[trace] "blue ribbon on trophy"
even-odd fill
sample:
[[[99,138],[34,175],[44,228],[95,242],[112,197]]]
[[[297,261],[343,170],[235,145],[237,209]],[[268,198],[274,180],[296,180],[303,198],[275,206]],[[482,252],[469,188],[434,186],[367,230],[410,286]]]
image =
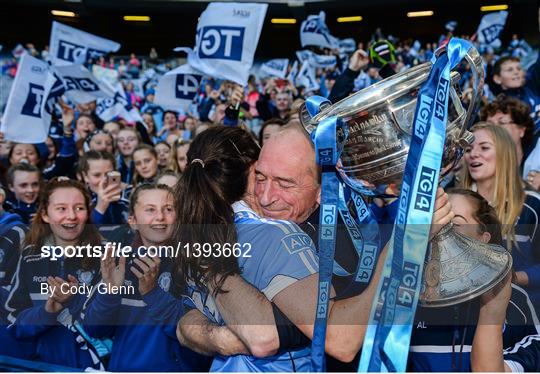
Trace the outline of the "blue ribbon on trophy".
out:
[[[464,57],[471,44],[465,41],[454,37],[433,61],[433,67],[427,80],[420,90],[417,101],[413,125],[413,132],[401,189],[398,212],[388,255],[372,308],[364,342],[358,372],[394,371],[405,372],[414,316],[419,296],[424,262],[433,212],[437,186],[445,141],[450,85],[450,72]]]
[[[348,136],[348,130],[347,125],[336,117],[329,117],[318,124],[312,135],[316,150],[316,161],[323,169],[319,237],[319,275],[318,298],[314,331],[312,342],[312,370],[318,372],[325,372],[325,341],[328,313],[329,296],[332,288],[331,283],[334,264],[335,243],[337,223],[337,211],[341,215],[359,258],[359,262],[354,279],[356,282],[368,284],[372,277],[379,251],[380,241],[377,223],[372,213],[360,195],[343,185],[336,171],[336,166]],[[331,103],[326,99],[315,95],[306,100],[306,108],[310,117],[314,117]],[[350,213],[348,202],[353,206],[355,214],[354,218]]]
[[[316,372],[325,372],[325,366],[324,353],[329,301],[331,289],[337,222],[339,180],[335,168],[343,148],[343,143],[347,136],[348,130],[345,124],[336,117],[330,117],[320,122],[312,136],[316,151],[316,161],[322,168],[322,191],[320,211],[319,236],[319,282],[316,314],[311,353],[312,370]],[[338,129],[342,130],[345,135],[340,143],[338,139]]]

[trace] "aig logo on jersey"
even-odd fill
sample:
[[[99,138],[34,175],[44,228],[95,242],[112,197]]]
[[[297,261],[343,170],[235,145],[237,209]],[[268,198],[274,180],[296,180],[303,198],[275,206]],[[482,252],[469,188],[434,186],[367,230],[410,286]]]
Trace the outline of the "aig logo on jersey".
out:
[[[307,234],[293,233],[295,234],[290,234],[284,237],[281,241],[282,244],[287,250],[290,254],[294,254],[310,248],[313,244],[311,239]]]
[[[221,59],[228,60],[241,61],[243,48],[245,28],[244,27],[222,26],[205,26],[200,29],[198,41],[198,54],[200,58]]]

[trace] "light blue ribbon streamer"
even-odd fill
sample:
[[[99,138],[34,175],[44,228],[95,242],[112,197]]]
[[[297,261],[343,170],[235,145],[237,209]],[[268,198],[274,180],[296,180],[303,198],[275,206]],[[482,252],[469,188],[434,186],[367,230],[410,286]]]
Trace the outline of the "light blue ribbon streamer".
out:
[[[311,354],[312,370],[316,372],[325,372],[325,341],[327,325],[328,309],[330,294],[332,288],[331,283],[333,271],[336,232],[337,228],[338,196],[339,180],[336,173],[335,167],[340,156],[342,145],[348,134],[347,126],[338,117],[331,117],[320,122],[312,135],[316,151],[316,162],[323,168],[322,181],[322,191],[320,211],[319,234],[318,240],[319,244],[319,272],[318,295]],[[337,129],[342,129],[344,133],[344,139],[338,139]]]
[[[361,196],[342,184],[339,185],[339,213],[347,229],[349,236],[358,256],[358,264],[354,279],[355,282],[369,284],[373,275],[373,271],[378,257],[380,245],[380,237],[377,222],[373,215]],[[354,219],[351,215],[347,203],[348,199],[346,195],[350,195],[352,201],[357,215]]]
[[[419,92],[413,126],[413,132],[401,190],[398,213],[388,254],[372,308],[363,347],[358,372],[383,372],[392,371],[405,372],[414,316],[419,296],[423,266],[433,211],[445,138],[450,84],[450,72],[464,57],[470,46],[469,42],[454,38],[448,43],[446,53],[442,53],[436,60],[428,79]]]
[[[321,96],[320,96],[315,95],[308,98],[305,103],[307,111],[310,116],[310,117],[314,117],[322,110],[326,107],[330,105],[331,105],[331,103],[328,99]]]

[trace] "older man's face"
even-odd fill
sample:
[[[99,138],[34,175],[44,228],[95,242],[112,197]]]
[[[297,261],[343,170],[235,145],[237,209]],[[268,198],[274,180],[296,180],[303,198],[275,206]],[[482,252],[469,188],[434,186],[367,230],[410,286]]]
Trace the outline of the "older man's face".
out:
[[[320,187],[317,178],[317,170],[315,162],[315,155],[306,138],[300,134],[291,132],[277,134],[264,143],[259,159],[256,165],[256,178],[255,193],[263,214],[268,218],[288,220],[298,223],[303,223],[318,206]]]
[[[289,110],[290,109],[290,105],[291,103],[289,95],[286,93],[278,93],[275,98],[276,104],[276,108],[281,111]]]

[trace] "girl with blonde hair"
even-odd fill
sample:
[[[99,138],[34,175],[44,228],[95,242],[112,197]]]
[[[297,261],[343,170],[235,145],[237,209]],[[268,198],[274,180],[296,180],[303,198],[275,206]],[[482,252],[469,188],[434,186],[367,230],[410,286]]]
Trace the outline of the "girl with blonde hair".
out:
[[[540,195],[532,190],[526,190],[520,176],[516,147],[511,137],[505,129],[499,126],[484,122],[480,122],[471,129],[475,136],[475,140],[465,152],[464,158],[467,169],[462,184],[464,188],[475,190],[487,200],[494,207],[498,217],[502,224],[502,233],[505,239],[507,248],[512,250],[517,284],[526,287],[537,310],[540,306]]]

